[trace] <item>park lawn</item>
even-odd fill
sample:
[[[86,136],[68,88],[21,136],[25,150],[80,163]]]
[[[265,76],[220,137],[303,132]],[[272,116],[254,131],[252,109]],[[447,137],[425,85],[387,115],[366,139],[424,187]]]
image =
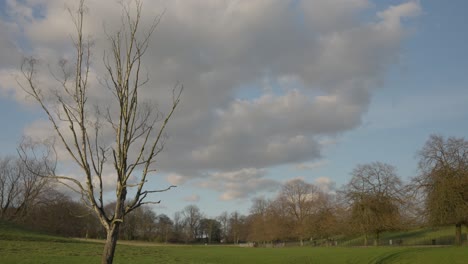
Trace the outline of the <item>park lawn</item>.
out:
[[[121,241],[117,248],[116,255],[114,263],[160,263],[209,264],[220,263],[233,264],[244,263],[266,264],[299,263],[318,263],[322,264],[333,263],[378,263],[421,264],[452,263],[456,264],[467,263],[468,257],[468,248],[464,247],[330,247],[297,247],[275,248],[244,248],[232,246],[191,246],[169,245],[141,242]],[[0,263],[4,264],[11,263],[99,263],[103,246],[102,241],[96,240],[87,241],[57,237],[38,232],[33,232],[13,225],[0,222]]]
[[[339,247],[319,248],[302,247],[286,248],[246,248],[223,246],[166,246],[154,244],[143,246],[119,245],[116,254],[115,263],[185,263],[189,264],[230,263],[266,263],[270,264],[281,263],[393,263],[429,264],[434,263],[465,263],[468,258],[468,249],[460,247],[384,247],[350,248]],[[99,263],[103,244],[101,243],[45,241],[26,241],[0,240],[0,263]]]

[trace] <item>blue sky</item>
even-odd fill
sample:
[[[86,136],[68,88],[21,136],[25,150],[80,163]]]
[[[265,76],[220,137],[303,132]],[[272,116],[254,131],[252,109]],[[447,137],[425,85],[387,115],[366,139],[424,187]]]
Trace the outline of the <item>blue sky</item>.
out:
[[[379,161],[394,165],[404,180],[418,174],[416,153],[432,133],[448,136],[466,137],[468,129],[468,61],[467,2],[462,0],[446,1],[344,1],[331,1],[293,1],[295,5],[285,6],[279,1],[266,2],[248,1],[225,6],[201,1],[174,4],[162,1],[168,12],[155,35],[155,51],[148,63],[158,86],[170,85],[175,80],[182,81],[187,88],[179,111],[169,132],[168,150],[161,158],[160,164],[162,172],[151,179],[150,186],[165,186],[170,183],[178,184],[178,188],[154,197],[163,203],[155,211],[169,215],[194,202],[208,215],[215,216],[226,210],[247,212],[252,198],[258,196],[273,197],[281,184],[298,176],[311,183],[339,187],[350,179],[349,173],[358,164]],[[15,154],[17,143],[23,135],[42,137],[49,134],[38,108],[24,97],[15,85],[14,77],[23,53],[32,53],[48,61],[67,54],[67,31],[66,22],[62,1],[0,1],[0,33],[10,36],[0,40],[0,118],[4,124],[0,137],[0,155]],[[90,34],[99,36],[99,10],[106,13],[110,21],[119,14],[117,8],[106,8],[104,3],[89,3]],[[46,9],[45,16],[28,15],[28,11],[40,8]],[[156,13],[162,8],[148,1],[144,4]],[[97,37],[96,49],[105,47]],[[148,96],[165,92],[147,91]],[[32,46],[27,52],[20,47]]]

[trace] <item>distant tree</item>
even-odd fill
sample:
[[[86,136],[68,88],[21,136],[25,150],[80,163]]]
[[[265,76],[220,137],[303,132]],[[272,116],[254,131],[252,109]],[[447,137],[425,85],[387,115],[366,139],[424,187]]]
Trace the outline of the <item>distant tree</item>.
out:
[[[248,218],[249,226],[249,240],[256,242],[263,243],[269,242],[273,239],[270,233],[271,231],[269,227],[268,211],[270,206],[271,201],[261,197],[253,199],[252,205],[250,209],[250,214]]]
[[[229,237],[231,242],[235,244],[239,244],[240,241],[245,241],[247,238],[248,233],[249,235],[249,231],[247,227],[245,216],[241,215],[238,211],[235,211],[230,214],[229,220]]]
[[[141,206],[130,213],[126,216],[126,221],[122,224],[120,232],[120,237],[127,240],[153,240],[156,235],[156,215],[149,207],[145,206]]]
[[[421,174],[413,180],[414,185],[423,192],[428,220],[434,225],[455,225],[456,229],[456,244],[461,245],[461,226],[468,223],[468,142],[463,138],[450,137],[446,139],[438,135],[431,135],[422,149],[418,152],[419,160],[419,167]]]
[[[228,239],[229,225],[229,217],[227,212],[226,211],[222,213],[217,218],[217,219],[220,223],[221,227],[221,242],[226,243],[227,243]]]
[[[172,239],[174,226],[174,222],[166,215],[165,214],[161,214],[156,217],[156,225],[158,241],[162,242],[167,243]]]
[[[311,232],[314,238],[322,238],[327,239],[341,232],[340,228],[340,221],[346,216],[338,203],[332,201],[332,196],[323,194],[320,205],[311,217]]]
[[[221,239],[221,223],[215,219],[203,218],[202,220],[201,218],[199,230],[200,236],[206,240],[206,242],[210,244],[214,242],[218,242],[219,243]]]
[[[121,224],[129,213],[142,205],[157,202],[145,200],[149,195],[170,189],[146,189],[147,178],[154,170],[155,157],[163,150],[166,126],[179,103],[182,87],[178,85],[174,87],[168,113],[164,115],[150,102],[145,102],[141,92],[142,87],[149,82],[145,74],[143,62],[152,35],[161,17],[156,17],[146,31],[141,31],[142,2],[135,0],[135,9],[122,2],[123,12],[121,28],[114,34],[107,34],[109,49],[102,58],[106,74],[99,76],[104,85],[103,91],[108,92],[114,103],[103,107],[93,104],[90,79],[92,70],[91,63],[93,45],[84,32],[86,7],[83,0],[80,0],[76,11],[70,11],[71,19],[75,26],[76,34],[72,37],[75,56],[71,66],[65,58],[59,62],[59,71],[51,76],[58,81],[59,88],[43,87],[37,78],[38,72],[41,68],[37,59],[31,58],[25,59],[21,67],[24,79],[18,82],[26,93],[38,103],[47,117],[60,143],[65,149],[69,156],[80,169],[85,178],[84,182],[65,175],[44,174],[44,176],[56,179],[67,184],[82,197],[84,202],[98,217],[107,234],[101,263],[112,263]],[[105,167],[114,171],[115,195],[116,204],[112,214],[108,214],[104,209],[104,198]],[[114,140],[109,142],[109,133]]]
[[[304,238],[310,238],[313,215],[318,212],[325,204],[325,195],[319,188],[312,184],[307,183],[300,179],[296,179],[286,183],[281,190],[278,198],[283,206],[284,209],[292,221],[292,231],[299,240],[302,247]]]
[[[6,157],[0,158],[0,219],[13,220],[20,220],[25,217],[28,213],[39,201],[39,197],[50,189],[50,180],[37,175],[39,174],[44,173],[49,173],[48,168],[44,163],[37,160],[28,160],[29,168],[26,165],[20,158],[16,158],[12,156],[8,156]]]
[[[185,225],[184,220],[182,216],[182,212],[180,211],[174,213],[173,222],[173,236],[171,240],[171,242],[187,242],[186,236],[185,233]]]
[[[186,242],[192,242],[196,241],[197,238],[199,233],[200,222],[203,217],[203,216],[199,208],[195,205],[188,205],[182,210],[181,214],[183,221],[186,233]]]
[[[54,189],[49,189],[46,194],[41,195],[38,201],[25,218],[23,224],[31,228],[63,236],[73,237],[96,238],[102,237],[103,229],[99,224],[99,220],[95,216],[86,206],[72,199],[68,196]]]
[[[405,195],[403,183],[397,175],[395,167],[381,162],[374,162],[372,163],[363,165],[359,165],[352,171],[352,178],[349,183],[345,186],[344,193],[350,204],[351,216],[352,223],[357,227],[359,231],[365,233],[365,245],[367,245],[367,237],[370,233],[375,235],[375,245],[378,245],[380,232],[396,229],[400,227],[400,208],[405,200]]]

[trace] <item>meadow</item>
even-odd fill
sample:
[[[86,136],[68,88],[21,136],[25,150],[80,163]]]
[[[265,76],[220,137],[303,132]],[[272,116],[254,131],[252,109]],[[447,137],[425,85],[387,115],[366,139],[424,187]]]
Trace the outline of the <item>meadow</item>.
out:
[[[419,247],[415,246],[397,247],[297,247],[273,248],[244,248],[233,246],[206,246],[164,245],[152,243],[132,242],[122,242],[117,248],[115,263],[179,263],[196,264],[225,263],[229,264],[240,263],[270,263],[274,264],[287,263],[399,263],[417,264],[421,263],[465,263],[468,258],[468,250],[464,247]],[[95,241],[85,241],[51,236],[18,228],[5,224],[0,224],[0,263],[99,263],[103,244]]]

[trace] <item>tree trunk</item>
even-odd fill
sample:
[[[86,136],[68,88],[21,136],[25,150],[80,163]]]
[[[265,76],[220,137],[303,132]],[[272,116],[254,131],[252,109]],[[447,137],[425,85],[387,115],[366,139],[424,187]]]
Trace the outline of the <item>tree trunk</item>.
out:
[[[104,264],[112,264],[114,256],[118,238],[119,232],[120,223],[116,222],[116,223],[112,224],[111,228],[107,231],[107,237],[102,257],[101,263]]]
[[[374,242],[374,246],[378,246],[379,244],[379,240],[380,236],[379,238],[379,232],[376,232],[376,236]]]
[[[368,239],[367,234],[365,234],[364,239],[364,246],[367,246],[368,244]]]
[[[455,243],[458,247],[459,246],[462,244],[462,229],[461,231],[462,225],[459,223],[456,224],[455,239]]]

